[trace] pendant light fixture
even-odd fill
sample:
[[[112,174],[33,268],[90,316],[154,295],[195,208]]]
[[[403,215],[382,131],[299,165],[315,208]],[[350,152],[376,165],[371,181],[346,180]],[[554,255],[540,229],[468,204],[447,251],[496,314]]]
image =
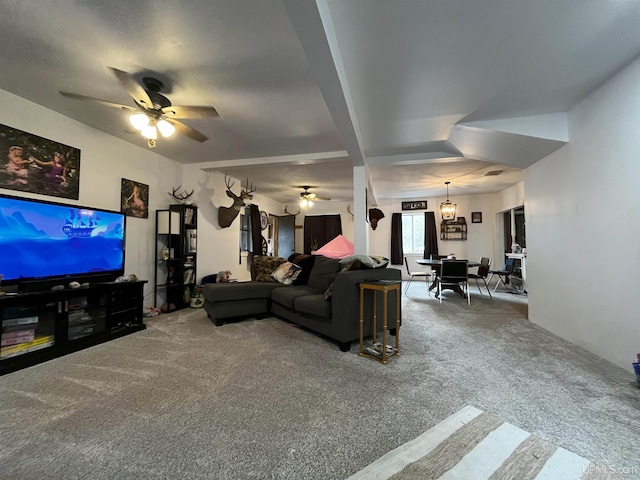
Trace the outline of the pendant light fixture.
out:
[[[446,201],[441,203],[440,208],[442,219],[444,221],[455,220],[456,216],[456,209],[457,205],[449,201],[449,184],[452,183],[448,181],[444,183],[447,187],[447,197]]]

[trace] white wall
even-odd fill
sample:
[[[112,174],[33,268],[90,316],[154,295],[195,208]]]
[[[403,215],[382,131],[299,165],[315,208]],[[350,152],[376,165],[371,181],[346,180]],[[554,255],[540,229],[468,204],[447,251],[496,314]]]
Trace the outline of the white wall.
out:
[[[640,350],[640,331],[638,319],[640,308],[640,220],[640,162],[637,157],[640,150],[640,61],[636,61],[585,99],[569,113],[570,139],[569,144],[525,170],[526,195],[527,261],[529,292],[529,319],[543,327],[629,370],[631,361]]]
[[[204,276],[224,270],[231,270],[232,277],[241,281],[251,279],[246,254],[242,258],[239,251],[240,231],[240,216],[227,228],[220,227],[218,221],[218,207],[223,206],[230,207],[234,201],[226,195],[225,177],[223,173],[215,172],[203,172],[197,165],[185,165],[183,178],[188,190],[195,189],[193,197],[198,209],[198,247],[197,262],[198,282]],[[260,185],[258,179],[250,179],[256,188],[250,203],[256,204],[261,211],[276,215],[282,215],[282,205],[260,194]],[[239,196],[241,183],[247,180],[233,179],[232,191]]]
[[[149,185],[149,219],[127,217],[126,236],[125,273],[135,273],[138,277],[150,281],[145,286],[145,305],[153,304],[153,283],[155,263],[155,214],[156,209],[166,207],[172,199],[165,193],[171,191],[171,185],[179,186],[182,168],[179,164],[155,153],[144,146],[137,147],[4,91],[0,90],[0,123],[33,134],[78,148],[81,152],[79,200],[73,200],[21,192],[0,188],[1,193],[85,206],[120,211],[121,178],[125,178]]]

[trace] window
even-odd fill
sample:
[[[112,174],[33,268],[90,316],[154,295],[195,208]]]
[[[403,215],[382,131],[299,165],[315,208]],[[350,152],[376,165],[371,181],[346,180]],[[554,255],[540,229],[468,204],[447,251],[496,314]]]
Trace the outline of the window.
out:
[[[423,254],[424,250],[425,228],[425,217],[424,213],[404,214],[403,212],[402,216],[403,254]]]

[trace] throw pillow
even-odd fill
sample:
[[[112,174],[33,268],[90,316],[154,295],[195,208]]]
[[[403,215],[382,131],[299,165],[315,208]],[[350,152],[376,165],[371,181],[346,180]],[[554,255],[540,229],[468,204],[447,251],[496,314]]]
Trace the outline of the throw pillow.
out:
[[[389,262],[388,258],[380,256],[372,256],[359,254],[355,254],[344,258],[339,262],[343,265],[355,260],[361,261],[363,268],[368,268],[372,269],[377,268],[383,268],[387,266]]]
[[[271,275],[276,281],[285,285],[289,285],[297,278],[301,271],[300,267],[290,262],[285,262],[278,267]]]
[[[280,257],[258,256],[254,256],[252,267],[252,279],[256,281],[275,281],[271,276],[277,267],[286,262],[286,259]]]

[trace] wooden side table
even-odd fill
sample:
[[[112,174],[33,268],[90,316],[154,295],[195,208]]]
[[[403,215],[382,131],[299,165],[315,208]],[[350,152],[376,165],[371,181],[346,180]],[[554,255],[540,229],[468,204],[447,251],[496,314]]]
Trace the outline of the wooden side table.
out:
[[[373,358],[386,365],[388,357],[399,355],[400,308],[400,293],[401,281],[389,280],[380,280],[371,282],[363,282],[359,284],[360,292],[360,347],[359,356],[363,356]],[[372,331],[372,340],[374,345],[365,349],[364,344],[364,298],[366,289],[373,291],[373,308]],[[395,291],[396,298],[395,333],[395,347],[387,346],[387,339],[388,313],[388,291]],[[377,292],[382,292],[383,310],[383,320],[382,344],[379,350],[375,350],[377,329]]]

